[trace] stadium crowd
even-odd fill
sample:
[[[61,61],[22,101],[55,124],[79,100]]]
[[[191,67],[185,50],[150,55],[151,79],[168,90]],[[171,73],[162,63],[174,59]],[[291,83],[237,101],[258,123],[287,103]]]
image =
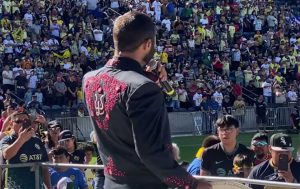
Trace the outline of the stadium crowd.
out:
[[[63,1],[59,0],[47,1],[39,1],[27,0],[22,1],[2,0],[0,16],[1,20],[1,45],[0,49],[2,76],[2,97],[8,91],[14,93],[19,98],[25,101],[26,105],[36,96],[37,105],[45,108],[62,107],[75,107],[83,102],[83,96],[81,88],[81,79],[84,73],[102,67],[112,55],[114,50],[111,36],[113,20],[119,15],[129,10],[137,10],[151,15],[157,27],[157,47],[155,55],[155,59],[165,65],[169,74],[170,82],[177,92],[175,96],[167,98],[170,111],[202,110],[208,112],[220,111],[229,107],[241,115],[246,104],[252,106],[259,95],[263,95],[266,103],[281,105],[298,101],[299,83],[299,37],[298,5],[293,1],[236,1],[232,0],[224,1],[149,1],[143,0],[129,1]]]
[[[166,97],[170,111],[178,111],[197,110],[214,114],[220,110],[229,115],[233,109],[235,116],[243,115],[247,105],[259,107],[269,105],[283,106],[298,101],[300,65],[300,23],[297,18],[299,5],[296,1],[285,1],[278,6],[279,1],[265,0],[184,1],[148,0],[123,1],[113,0],[109,1],[71,0],[0,0],[0,64],[2,72],[2,89],[0,93],[0,107],[2,114],[0,121],[1,133],[0,147],[3,158],[9,164],[33,162],[75,163],[90,164],[96,141],[95,137],[91,135],[92,144],[79,149],[74,135],[68,130],[64,130],[58,121],[47,122],[42,110],[58,107],[67,108],[80,107],[79,115],[82,115],[83,93],[81,87],[81,79],[86,72],[100,68],[112,57],[114,50],[111,33],[114,19],[119,15],[130,10],[137,10],[150,15],[157,26],[157,49],[153,58],[164,65],[169,75],[169,82],[176,91],[176,96]],[[300,182],[298,165],[291,157],[292,143],[289,135],[277,134],[269,141],[264,134],[253,137],[251,145],[252,151],[241,145],[235,145],[240,123],[229,116],[228,120],[216,122],[218,134],[202,144],[204,148],[217,144],[208,150],[202,148],[188,169],[192,173],[206,175],[229,176],[233,175],[244,177],[294,182]],[[44,186],[57,186],[71,182],[74,188],[102,188],[104,179],[102,171],[91,171],[72,168],[52,168],[42,170]],[[31,189],[34,184],[34,173],[28,168],[9,169],[5,179],[6,187],[13,188]],[[279,173],[273,168],[277,166],[280,150],[289,157],[291,169]],[[225,155],[227,160],[220,163],[221,168],[211,162],[212,150]],[[260,173],[261,168],[251,168],[262,161],[268,172]],[[263,109],[257,108],[257,114],[265,113]],[[280,144],[281,138],[284,138],[285,144]],[[274,149],[268,152],[268,145]],[[299,122],[292,126],[299,127]],[[256,159],[252,158],[254,150]],[[100,157],[96,162],[101,164]],[[295,116],[299,119],[299,111]],[[265,121],[262,115],[261,122]]]

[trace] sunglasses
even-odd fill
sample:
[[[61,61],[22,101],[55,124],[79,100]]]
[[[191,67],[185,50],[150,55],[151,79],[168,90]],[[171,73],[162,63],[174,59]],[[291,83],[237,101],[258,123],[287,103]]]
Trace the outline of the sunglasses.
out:
[[[60,127],[56,127],[52,128],[49,128],[49,131],[60,131],[61,130]]]
[[[257,141],[252,144],[252,145],[256,147],[263,147],[268,145],[269,144],[265,141]]]

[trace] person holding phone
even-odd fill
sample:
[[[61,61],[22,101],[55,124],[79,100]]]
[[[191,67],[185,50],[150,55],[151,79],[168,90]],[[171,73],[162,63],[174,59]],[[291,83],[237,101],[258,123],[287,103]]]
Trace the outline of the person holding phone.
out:
[[[297,183],[300,182],[300,164],[293,159],[292,154],[294,149],[292,143],[292,139],[289,135],[281,133],[271,135],[270,142],[269,150],[271,155],[271,159],[265,161],[258,165],[254,167],[250,174],[248,178],[250,179],[254,179],[274,181],[293,183]],[[250,185],[251,188],[256,189],[263,189],[265,186]]]
[[[17,112],[11,116],[12,126],[12,134],[3,138],[0,143],[0,149],[4,159],[6,160],[8,164],[30,163],[41,162],[47,162],[49,159],[44,145],[40,139],[35,135],[35,131],[33,127],[28,114],[23,112],[21,113]],[[9,169],[5,179],[6,181],[7,188],[14,188],[31,189],[35,184],[34,173],[30,167],[23,167],[21,168],[15,168]],[[44,187],[46,189],[50,189],[51,187],[50,179],[48,169],[47,167],[42,167],[42,175]]]

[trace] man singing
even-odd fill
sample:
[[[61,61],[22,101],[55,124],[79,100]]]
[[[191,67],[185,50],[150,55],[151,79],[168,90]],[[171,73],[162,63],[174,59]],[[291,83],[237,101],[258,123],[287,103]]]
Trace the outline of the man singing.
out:
[[[211,185],[205,181],[197,181],[176,163],[172,156],[172,149],[168,117],[162,92],[158,85],[146,77],[144,73],[145,67],[153,57],[155,50],[155,26],[151,18],[144,14],[132,11],[125,14],[117,18],[114,24],[113,31],[113,36],[115,51],[115,55],[112,59],[108,61],[104,68],[89,73],[84,76],[83,86],[85,95],[85,100],[94,124],[94,129],[99,141],[98,145],[101,157],[104,163],[105,183],[104,188],[115,189],[164,189],[168,187],[207,189],[211,189]],[[166,79],[166,74],[164,69],[159,66],[160,74],[160,79]]]

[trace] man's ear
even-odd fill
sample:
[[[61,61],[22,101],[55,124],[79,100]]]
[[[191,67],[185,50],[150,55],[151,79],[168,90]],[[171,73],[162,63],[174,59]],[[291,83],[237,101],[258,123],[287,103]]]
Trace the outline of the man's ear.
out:
[[[146,50],[150,48],[151,48],[152,43],[153,43],[151,39],[147,39],[149,40],[145,40],[143,44],[143,49]]]

